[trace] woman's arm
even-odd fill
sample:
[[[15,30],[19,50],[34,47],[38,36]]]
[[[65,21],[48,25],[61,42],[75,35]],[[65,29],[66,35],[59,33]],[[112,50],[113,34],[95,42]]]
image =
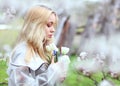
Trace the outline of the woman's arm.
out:
[[[42,73],[37,75],[36,79],[37,79],[40,85],[41,86],[53,86],[57,83],[60,83],[61,81],[61,76],[62,78],[61,73],[62,73],[61,69],[61,65],[58,63],[53,63],[55,64],[50,64],[48,68],[45,72]]]
[[[12,85],[17,86],[54,86],[55,84],[60,82],[60,77],[61,77],[60,75],[61,71],[59,67],[60,67],[56,62],[55,64],[51,64],[48,68],[47,70],[42,73],[41,73],[34,77],[32,75],[33,71],[31,74],[28,67],[20,66],[22,67],[17,67],[14,69],[12,71],[10,75],[9,80],[10,81],[9,86],[14,86]]]
[[[19,86],[23,85],[32,86],[54,86],[55,83],[61,82],[61,78],[63,78],[65,74],[63,70],[63,66],[62,61],[60,62],[54,63],[54,58],[52,62],[45,71],[39,70],[41,72],[36,74],[35,73],[36,70],[32,70],[34,71],[32,72],[29,71],[30,67],[31,66],[28,66],[25,64],[24,63],[23,59],[24,60],[23,56],[24,58],[24,53],[23,51],[19,52],[21,51],[17,52],[17,50],[14,55],[12,56],[16,59],[11,61],[14,61],[10,63],[12,63],[15,65],[10,64],[9,69],[10,69],[9,76],[10,76],[9,81],[12,85],[8,85],[11,86]],[[34,61],[32,65],[36,65],[36,61],[35,63]],[[44,70],[44,67],[43,68]]]
[[[9,82],[8,86],[38,86],[40,85],[35,85],[36,83],[35,84],[35,79],[31,76],[29,72],[29,68],[24,66],[20,66],[18,67],[14,65],[14,67],[12,64],[12,68],[15,68],[11,70],[9,76]]]

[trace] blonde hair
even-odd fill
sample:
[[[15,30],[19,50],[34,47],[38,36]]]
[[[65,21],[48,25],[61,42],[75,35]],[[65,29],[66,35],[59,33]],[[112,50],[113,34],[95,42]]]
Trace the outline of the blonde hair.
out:
[[[51,52],[47,52],[45,48],[46,43],[45,34],[45,26],[48,20],[48,19],[52,13],[54,13],[56,17],[56,23],[55,28],[57,25],[58,18],[55,13],[56,12],[54,12],[50,9],[44,6],[35,6],[31,8],[30,8],[27,13],[25,17],[24,24],[22,29],[20,33],[18,42],[24,42],[24,41],[28,44],[27,53],[26,51],[25,61],[28,62],[29,62],[31,58],[32,58],[35,53],[39,53],[38,54],[43,60],[47,61],[48,58],[46,54],[49,54],[50,56]],[[50,39],[49,41],[51,41]]]

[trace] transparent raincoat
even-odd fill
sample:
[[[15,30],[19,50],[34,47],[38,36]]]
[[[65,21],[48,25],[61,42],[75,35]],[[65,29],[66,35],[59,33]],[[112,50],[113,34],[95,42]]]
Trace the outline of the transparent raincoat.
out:
[[[66,75],[66,71],[65,72],[63,67],[66,66],[65,69],[66,70],[66,67],[68,67],[68,64],[61,64],[62,62],[62,60],[56,64],[55,62],[55,64],[51,64],[49,65],[42,60],[37,54],[32,58],[31,59],[29,63],[27,63],[24,61],[25,59],[26,45],[25,43],[23,43],[19,44],[14,50],[14,53],[11,58],[10,61],[7,72],[9,76],[8,82],[8,86],[56,86],[61,83],[61,78],[65,78]],[[69,64],[69,61],[68,62]]]

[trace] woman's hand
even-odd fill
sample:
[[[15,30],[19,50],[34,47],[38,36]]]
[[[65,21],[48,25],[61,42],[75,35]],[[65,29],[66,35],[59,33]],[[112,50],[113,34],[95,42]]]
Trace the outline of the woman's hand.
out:
[[[63,82],[66,78],[67,75],[65,71],[61,74],[60,81],[61,82]]]
[[[62,56],[61,56],[58,62],[55,62],[54,60],[54,56],[52,56],[51,60],[51,64],[54,65],[54,69],[58,68],[57,69],[56,71],[58,72],[58,78],[59,82],[63,82],[65,80],[67,73],[68,66],[70,62],[69,56],[65,55],[64,55]]]
[[[51,64],[54,64],[55,62],[54,56],[52,56],[51,60]]]

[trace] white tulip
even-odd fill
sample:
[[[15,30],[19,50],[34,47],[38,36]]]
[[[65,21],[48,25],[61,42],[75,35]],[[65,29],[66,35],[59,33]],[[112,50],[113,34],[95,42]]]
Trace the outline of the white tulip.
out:
[[[62,55],[64,56],[60,56],[58,59],[58,63],[60,63],[61,64],[64,71],[67,71],[68,70],[69,62],[70,64],[70,59],[68,55]]]
[[[62,63],[69,64],[70,62],[70,60],[68,55],[64,55],[59,57],[59,62],[64,62]]]
[[[61,54],[65,55],[66,54],[69,52],[69,48],[67,47],[61,47]]]
[[[51,51],[50,45],[49,47],[47,44],[46,49],[47,51]]]
[[[52,43],[46,46],[46,48],[47,51],[54,51],[52,50],[58,51],[58,49],[54,43]]]

